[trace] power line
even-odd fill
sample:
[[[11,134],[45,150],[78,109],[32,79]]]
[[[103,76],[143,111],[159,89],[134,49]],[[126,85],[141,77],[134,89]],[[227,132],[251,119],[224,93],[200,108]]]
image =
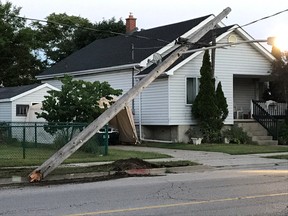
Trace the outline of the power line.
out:
[[[70,27],[74,27],[82,29],[94,31],[98,32],[107,33],[124,36],[127,37],[132,37],[141,39],[154,40],[161,42],[167,43],[167,44],[171,42],[169,41],[163,40],[163,39],[147,37],[138,35],[130,34],[128,34],[117,32],[112,31],[108,30],[101,30],[94,28],[87,27],[75,25],[76,24],[66,24],[53,21],[45,20],[38,19],[25,17],[19,16],[14,16],[16,17],[27,20],[41,22],[49,23],[59,25]]]
[[[19,16],[17,16],[13,15],[16,17],[27,20],[34,21],[49,23],[65,26],[72,27],[70,26],[83,29],[88,30],[99,32],[107,33],[124,36],[127,37],[133,37],[141,39],[151,40],[155,40],[161,42],[166,43],[166,45],[155,47],[135,48],[133,49],[152,49],[161,48],[165,46],[170,43],[172,42],[157,38],[152,38],[144,36],[132,34],[128,34],[116,32],[108,30],[101,30],[94,28],[86,27],[73,24],[65,24],[53,21],[37,19],[35,18],[31,18]],[[288,9],[286,9],[281,11],[280,11],[271,15],[267,16],[261,18],[250,22],[243,25],[232,28],[228,31],[231,31],[251,25],[263,20],[268,19],[288,11]]]
[[[280,14],[288,11],[288,9],[286,9],[281,11],[280,11],[271,15],[267,16],[264,17],[248,23],[244,25],[240,26],[242,28],[255,23],[266,19],[271,18]]]

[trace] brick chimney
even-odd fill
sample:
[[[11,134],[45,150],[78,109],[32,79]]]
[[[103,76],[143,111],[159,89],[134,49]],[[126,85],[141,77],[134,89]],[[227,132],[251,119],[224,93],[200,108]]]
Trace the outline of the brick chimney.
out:
[[[137,30],[136,25],[136,18],[134,18],[132,13],[131,12],[128,18],[126,18],[126,33],[131,33]]]

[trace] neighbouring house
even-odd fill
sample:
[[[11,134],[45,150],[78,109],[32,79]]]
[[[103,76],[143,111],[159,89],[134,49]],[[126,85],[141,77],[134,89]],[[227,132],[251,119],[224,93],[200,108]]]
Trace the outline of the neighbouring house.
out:
[[[37,120],[35,112],[32,113],[31,110],[35,110],[40,111],[41,105],[45,95],[50,95],[47,91],[52,90],[60,90],[55,87],[47,83],[41,83],[39,84],[35,84],[13,87],[6,87],[0,88],[0,122],[32,122]],[[38,121],[44,121],[44,119],[38,119]]]
[[[40,143],[52,143],[53,136],[48,133],[43,129],[43,125],[46,119],[36,117],[36,112],[41,112],[42,102],[45,99],[44,96],[49,95],[48,90],[60,90],[46,83],[39,84],[35,84],[12,87],[6,87],[0,88],[0,123],[4,129],[9,129],[9,138],[15,138],[20,141]]]
[[[126,20],[127,34],[95,41],[59,62],[37,76],[38,80],[59,88],[62,84],[54,77],[61,77],[65,74],[71,75],[76,79],[81,79],[87,81],[108,81],[113,88],[123,89],[123,93],[127,92],[140,79],[148,73],[160,62],[179,46],[179,38],[187,38],[216,16],[209,15],[181,22],[144,30],[136,31],[136,19],[131,15]],[[187,142],[189,138],[184,134],[190,126],[198,123],[191,117],[191,107],[198,92],[200,72],[200,68],[202,64],[203,50],[183,55],[162,75],[145,89],[142,93],[131,102],[135,123],[138,127],[138,131],[141,139],[158,140],[177,142]],[[207,33],[192,49],[204,46],[208,46],[214,36],[217,44],[226,44],[238,42],[244,42],[237,45],[232,45],[221,49],[217,49],[215,57],[215,76],[216,82],[221,81],[223,90],[229,106],[229,114],[224,124],[232,125],[240,118],[250,119],[253,112],[251,108],[251,101],[261,99],[265,83],[269,78],[274,57],[260,43],[245,43],[245,41],[252,40],[251,36],[237,25],[229,26],[219,23],[216,29]]]

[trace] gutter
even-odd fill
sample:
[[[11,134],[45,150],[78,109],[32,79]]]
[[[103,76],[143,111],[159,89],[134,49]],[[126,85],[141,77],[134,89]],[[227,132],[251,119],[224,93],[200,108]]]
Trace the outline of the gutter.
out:
[[[94,69],[78,71],[71,72],[67,72],[55,74],[44,75],[40,75],[36,76],[37,81],[38,80],[53,79],[56,77],[62,77],[65,75],[77,76],[93,74],[97,73],[108,72],[116,71],[121,70],[130,69],[135,67],[139,68],[141,67],[139,63],[133,63],[135,64],[131,64],[116,66],[104,68]]]

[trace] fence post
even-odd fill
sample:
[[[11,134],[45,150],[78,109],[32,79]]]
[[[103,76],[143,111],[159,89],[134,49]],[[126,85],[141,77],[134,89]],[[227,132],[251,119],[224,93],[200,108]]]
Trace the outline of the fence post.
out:
[[[34,131],[35,135],[34,133],[35,145],[36,149],[37,147],[37,124],[35,121],[34,127],[35,126]]]
[[[104,146],[104,155],[105,157],[108,153],[108,145],[109,139],[108,128],[108,124],[106,124],[105,127],[105,131]]]
[[[26,151],[25,147],[27,146],[25,146],[26,140],[26,128],[24,124],[23,126],[23,139],[22,143],[23,153],[23,159],[27,158],[26,157]]]
[[[12,138],[12,123],[8,123],[8,139],[11,140]]]

